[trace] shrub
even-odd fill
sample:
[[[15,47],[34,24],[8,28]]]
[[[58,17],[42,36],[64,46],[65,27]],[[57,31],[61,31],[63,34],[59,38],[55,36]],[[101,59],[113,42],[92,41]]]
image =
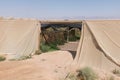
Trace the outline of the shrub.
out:
[[[40,50],[43,52],[47,52],[52,51],[59,50],[59,49],[56,44],[52,43],[48,44],[43,43],[45,44],[42,43],[40,46]]]
[[[35,53],[35,55],[40,55],[41,54],[41,50],[37,50]]]
[[[63,40],[58,39],[53,43],[60,45],[64,45],[65,41]]]
[[[49,44],[47,45],[49,45],[51,49],[56,50],[58,50],[59,49],[56,44],[51,44],[53,43]]]
[[[6,60],[6,57],[2,56],[0,56],[0,61],[2,61]]]
[[[74,74],[69,74],[69,76],[67,76],[65,80],[96,80],[98,77],[91,68],[87,67],[79,70],[78,70],[76,75]]]
[[[87,67],[85,68],[84,68],[78,71],[78,76],[77,74],[78,80],[80,78],[82,80],[96,80],[97,78],[97,76],[91,68]]]
[[[50,48],[51,47],[45,44],[41,44],[40,46],[40,50],[43,52],[47,52]]]
[[[120,70],[115,69],[111,72],[114,74],[118,76],[120,76]]]
[[[77,80],[77,77],[73,74],[72,73],[69,77],[69,80]]]

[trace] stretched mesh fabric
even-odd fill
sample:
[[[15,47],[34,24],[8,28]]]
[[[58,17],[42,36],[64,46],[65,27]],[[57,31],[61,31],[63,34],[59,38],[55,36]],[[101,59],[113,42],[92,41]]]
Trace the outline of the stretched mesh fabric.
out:
[[[35,53],[36,49],[37,51],[39,47],[39,39],[40,27],[40,23],[36,20],[0,20],[0,54],[7,54],[9,58],[13,58],[15,59],[19,58],[23,56],[28,56]]]
[[[75,63],[78,68],[83,67],[92,67],[105,70],[110,71],[114,70],[115,69],[120,69],[120,36],[119,38],[120,34],[120,21],[109,21],[111,20],[106,21],[102,20],[104,21],[85,21],[83,24],[81,39],[78,47],[77,54],[73,63]]]

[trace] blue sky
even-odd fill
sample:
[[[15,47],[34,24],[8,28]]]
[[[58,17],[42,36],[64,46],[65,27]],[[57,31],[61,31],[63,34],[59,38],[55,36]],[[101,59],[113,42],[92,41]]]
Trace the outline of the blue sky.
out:
[[[4,16],[7,17],[11,16],[16,17],[35,18],[41,19],[42,18],[63,18],[78,17],[82,16],[87,17],[95,17],[93,16],[100,17],[120,17],[120,0],[0,0],[0,16]]]

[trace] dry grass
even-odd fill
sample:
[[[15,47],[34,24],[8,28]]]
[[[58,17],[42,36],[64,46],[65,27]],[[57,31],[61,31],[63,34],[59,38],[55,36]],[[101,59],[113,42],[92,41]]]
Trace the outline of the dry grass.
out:
[[[77,71],[78,73],[77,77],[81,79],[82,80],[96,80],[97,79],[97,75],[95,73],[91,68],[87,67],[84,68]]]
[[[120,77],[120,70],[116,69],[115,69],[111,72],[114,74]]]
[[[96,73],[95,75],[95,73],[91,68],[87,67],[84,68],[79,70],[77,70],[77,74],[75,75],[76,74],[71,74],[65,79],[68,80],[97,80],[98,77]]]
[[[35,53],[35,55],[40,55],[42,53],[41,50],[37,50]]]
[[[6,57],[4,56],[0,56],[0,61],[2,61],[6,60]]]

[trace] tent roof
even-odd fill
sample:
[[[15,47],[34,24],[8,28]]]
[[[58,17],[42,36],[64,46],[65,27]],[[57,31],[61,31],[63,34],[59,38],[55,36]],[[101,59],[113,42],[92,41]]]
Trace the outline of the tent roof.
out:
[[[75,61],[73,62],[77,63],[78,67],[80,66],[81,67],[92,67],[101,69],[109,71],[113,71],[115,69],[120,69],[120,53],[119,55],[120,51],[120,36],[119,38],[120,32],[120,20],[99,20],[94,21],[84,21],[83,24],[84,24],[82,29],[80,42],[75,59]]]

